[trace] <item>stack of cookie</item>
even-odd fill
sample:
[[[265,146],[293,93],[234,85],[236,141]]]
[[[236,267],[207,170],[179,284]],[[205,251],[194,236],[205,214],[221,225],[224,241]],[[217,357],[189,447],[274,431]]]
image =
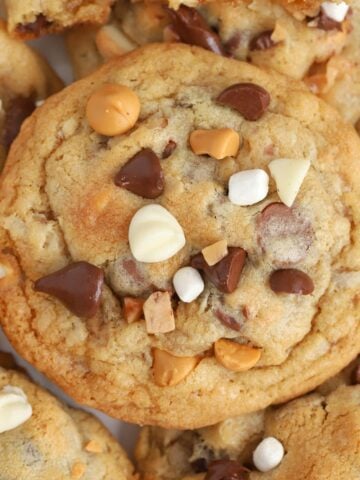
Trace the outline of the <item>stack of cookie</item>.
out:
[[[7,1],[8,22],[0,41],[24,60],[24,65],[11,54],[0,68],[0,95],[4,111],[0,128],[5,163],[0,182],[0,322],[15,350],[81,404],[96,408],[118,419],[144,426],[135,452],[137,473],[146,480],[266,480],[360,479],[360,301],[360,139],[356,128],[360,117],[360,80],[357,39],[360,31],[360,5],[309,0],[241,0],[204,2],[116,1]],[[90,417],[69,410],[17,373],[0,370],[0,432],[0,457],[5,479],[130,479],[134,472],[120,449]],[[61,83],[22,41],[59,30],[64,33],[78,81],[61,90]],[[61,453],[49,448],[50,441],[63,447]],[[24,67],[34,76],[20,74]],[[13,62],[10,81],[7,67]]]

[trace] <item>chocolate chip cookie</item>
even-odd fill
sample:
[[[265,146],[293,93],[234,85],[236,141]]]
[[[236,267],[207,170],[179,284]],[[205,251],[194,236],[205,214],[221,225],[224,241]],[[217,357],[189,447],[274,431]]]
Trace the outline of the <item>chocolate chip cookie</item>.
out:
[[[204,426],[225,418],[257,410],[307,392],[342,369],[358,354],[360,337],[358,293],[360,281],[359,179],[358,172],[360,138],[330,106],[307,91],[303,83],[196,47],[166,43],[144,47],[111,62],[95,73],[49,99],[26,123],[11,150],[0,186],[1,253],[0,258],[0,319],[9,338],[20,353],[79,401],[97,407],[116,417],[135,422],[185,428]]]
[[[300,79],[305,76],[314,63],[323,63],[342,51],[351,28],[351,22],[348,5],[344,3],[337,7],[336,11],[325,1],[320,8],[314,4],[310,12],[306,6],[297,9],[296,13],[288,11],[284,5],[270,0],[205,2],[198,4],[196,8],[182,5],[176,10],[171,8],[161,2],[132,2],[128,0],[118,0],[114,5],[112,17],[109,23],[97,31],[89,29],[75,30],[68,35],[69,51],[73,61],[75,72],[79,77],[86,75],[111,56],[120,55],[142,44],[157,41],[182,42],[203,47],[221,55],[227,55],[242,60],[247,60],[257,65],[272,68],[289,76]]]
[[[109,480],[116,478],[122,480],[131,480],[133,476],[133,468],[125,453],[117,442],[95,418],[82,411],[72,409],[62,404],[49,393],[34,384],[23,374],[0,367],[0,450],[1,478],[5,480],[22,480],[35,478],[39,480],[57,479],[88,480],[98,479]]]
[[[48,0],[45,2],[35,2],[31,0],[5,0],[7,12],[9,32],[14,36],[23,39],[35,38],[41,35],[48,33],[61,31],[74,25],[85,24],[98,24],[105,23],[110,12],[110,7],[114,0],[78,0],[74,1],[62,0]]]
[[[284,480],[293,479],[301,480],[344,479],[355,480],[359,478],[360,466],[360,376],[356,382],[348,382],[324,394],[318,392],[295,400],[285,405],[227,420],[214,426],[195,431],[164,430],[157,427],[147,427],[142,430],[136,450],[139,471],[145,480],[213,479],[234,478],[241,480],[268,479]]]
[[[16,136],[24,119],[36,108],[36,102],[43,99],[62,88],[62,82],[44,60],[29,47],[21,42],[13,39],[7,34],[5,23],[0,19],[0,47],[1,51],[0,62],[0,170],[5,159],[8,150],[13,140]]]

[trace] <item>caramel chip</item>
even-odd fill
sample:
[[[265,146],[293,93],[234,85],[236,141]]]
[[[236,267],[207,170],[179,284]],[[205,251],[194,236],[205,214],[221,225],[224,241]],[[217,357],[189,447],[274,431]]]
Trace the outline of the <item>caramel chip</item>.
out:
[[[144,304],[143,307],[146,325],[146,329],[149,334],[166,333],[175,330],[175,320],[171,302],[171,298],[169,292],[164,292],[158,291],[151,294]]]
[[[124,305],[123,312],[125,319],[128,323],[132,323],[139,320],[142,317],[143,313],[144,300],[139,298],[129,297],[125,297],[123,300]]]
[[[76,480],[81,478],[84,474],[86,470],[86,466],[85,464],[81,462],[77,462],[72,466],[71,473],[71,478],[75,479]]]
[[[95,440],[90,440],[85,446],[85,450],[90,453],[102,453],[103,451],[103,449],[101,445]]]
[[[196,130],[191,133],[189,141],[192,149],[195,154],[200,155],[206,154],[216,159],[220,160],[230,156],[236,156],[238,152],[240,144],[240,138],[238,133],[234,130],[230,128],[221,128],[223,129],[203,130]]]
[[[163,387],[177,385],[189,375],[195,368],[201,359],[195,356],[193,357],[177,357],[161,349],[153,348],[153,368],[154,380],[157,385]]]
[[[223,338],[215,342],[214,347],[215,356],[219,363],[229,370],[237,372],[245,371],[251,369],[259,360],[261,356],[261,349],[248,346]]]
[[[221,240],[209,246],[204,248],[202,251],[203,256],[206,262],[209,266],[212,266],[216,264],[221,260],[228,254],[227,241],[225,240]]]

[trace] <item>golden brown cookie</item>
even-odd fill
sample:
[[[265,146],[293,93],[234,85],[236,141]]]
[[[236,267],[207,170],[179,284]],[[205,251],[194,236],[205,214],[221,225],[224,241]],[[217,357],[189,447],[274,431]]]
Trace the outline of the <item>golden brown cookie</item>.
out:
[[[109,14],[111,5],[114,0],[78,0],[74,1],[62,0],[49,0],[43,2],[28,0],[5,0],[7,12],[9,33],[17,37],[23,39],[35,38],[41,35],[48,33],[61,31],[74,25],[85,24],[98,24],[105,23]]]
[[[0,449],[1,478],[8,480],[47,480],[51,478],[58,480],[101,480],[131,480],[133,476],[133,468],[125,453],[116,441],[96,419],[87,413],[67,407],[46,391],[32,383],[26,376],[12,370],[6,370],[0,367]]]
[[[107,64],[97,73],[73,85],[48,100],[25,125],[12,148],[0,187],[0,222],[3,238],[1,242],[0,319],[15,349],[78,400],[101,409],[114,416],[131,421],[180,428],[194,428],[290,399],[319,385],[350,362],[358,354],[360,335],[358,295],[360,282],[359,215],[360,178],[357,174],[360,139],[334,110],[295,80],[197,48],[178,44],[150,45]]]
[[[36,107],[36,102],[45,98],[55,92],[61,89],[63,85],[61,81],[45,61],[29,47],[21,42],[13,39],[7,34],[5,23],[0,19],[0,47],[1,51],[0,60],[0,169],[12,142],[19,130],[22,122]]]
[[[338,383],[336,388],[329,389],[329,382],[326,387],[327,392],[316,393],[294,400],[286,405],[226,420],[214,426],[195,431],[184,431],[166,430],[155,427],[147,427],[142,430],[136,449],[137,466],[143,479],[150,480],[163,480],[233,478],[241,480],[287,480],[292,479],[303,480],[358,479],[360,470],[360,385],[352,382],[339,382],[340,377],[333,380],[333,387]],[[354,373],[355,364],[348,370]],[[343,373],[347,378],[348,372]]]

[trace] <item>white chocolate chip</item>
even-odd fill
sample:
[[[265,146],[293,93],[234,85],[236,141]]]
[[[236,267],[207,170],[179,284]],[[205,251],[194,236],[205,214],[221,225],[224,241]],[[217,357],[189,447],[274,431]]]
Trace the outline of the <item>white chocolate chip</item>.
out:
[[[263,440],[258,445],[253,453],[253,460],[254,464],[258,470],[262,472],[266,472],[271,470],[276,467],[280,464],[284,456],[284,448],[282,444],[276,438],[272,437],[268,437]]]
[[[335,21],[341,23],[345,18],[347,14],[349,9],[349,5],[348,5],[344,2],[337,3],[331,2],[323,2],[321,5],[322,9],[326,16]]]
[[[14,429],[28,420],[32,414],[32,409],[23,390],[17,387],[9,386],[5,386],[0,392],[0,433]]]
[[[201,250],[204,258],[206,262],[209,266],[213,266],[214,265],[224,258],[228,253],[227,242],[226,240],[221,240]]]
[[[203,292],[204,288],[204,283],[202,278],[200,274],[197,270],[192,267],[183,267],[176,272],[173,278],[173,284],[176,292],[182,302],[189,303],[193,301]]]
[[[269,178],[266,172],[261,169],[254,169],[252,170],[247,170],[236,173],[231,176],[229,180],[229,199],[234,205],[245,206],[252,205],[264,199],[268,193],[268,188]]]
[[[167,333],[175,329],[175,320],[171,302],[170,294],[167,292],[153,292],[145,302],[143,306],[143,310],[146,324],[146,329],[148,334]]]
[[[310,166],[310,160],[300,159],[299,160],[283,158],[284,159],[277,159],[270,162],[269,167],[270,172],[276,183],[278,194],[281,200],[286,206],[291,207],[294,202]]]
[[[131,251],[136,260],[148,263],[152,263],[164,261],[170,258],[183,248],[186,242],[183,230],[175,217],[162,206],[155,204],[150,204],[137,211],[131,221],[129,229],[129,241]]]

